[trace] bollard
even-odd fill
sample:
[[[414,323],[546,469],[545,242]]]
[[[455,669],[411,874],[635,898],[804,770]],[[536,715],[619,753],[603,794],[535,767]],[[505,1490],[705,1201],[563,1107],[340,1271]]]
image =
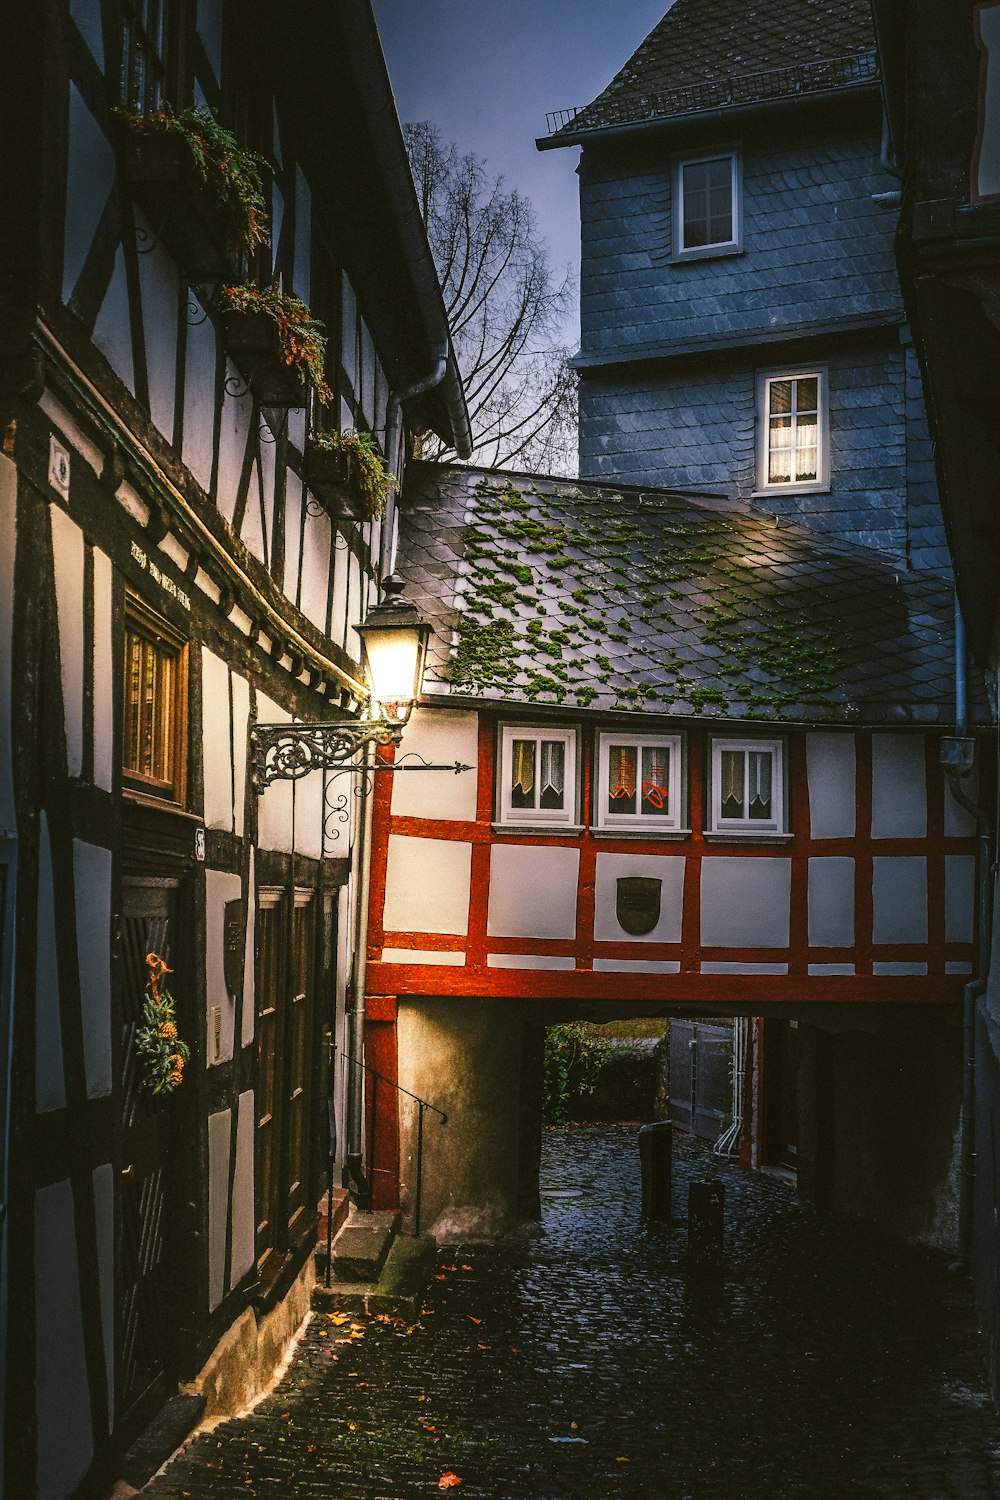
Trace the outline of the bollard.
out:
[[[672,1172],[672,1126],[668,1121],[642,1126],[639,1132],[642,1202],[642,1213],[651,1220],[665,1222],[671,1218]]]
[[[724,1221],[724,1185],[718,1180],[690,1183],[688,1198],[688,1269],[718,1272],[722,1270]]]

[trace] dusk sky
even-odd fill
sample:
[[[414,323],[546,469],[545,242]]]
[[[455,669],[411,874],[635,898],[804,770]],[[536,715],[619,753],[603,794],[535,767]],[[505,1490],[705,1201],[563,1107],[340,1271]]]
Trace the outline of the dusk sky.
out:
[[[571,265],[576,278],[579,262],[579,222],[575,149],[538,153],[534,138],[546,133],[545,112],[587,103],[603,89],[670,5],[664,0],[503,0],[497,5],[480,0],[372,0],[402,122],[432,120],[440,126],[444,139],[487,159],[491,169],[531,198],[555,265]],[[576,346],[576,314],[566,339]]]

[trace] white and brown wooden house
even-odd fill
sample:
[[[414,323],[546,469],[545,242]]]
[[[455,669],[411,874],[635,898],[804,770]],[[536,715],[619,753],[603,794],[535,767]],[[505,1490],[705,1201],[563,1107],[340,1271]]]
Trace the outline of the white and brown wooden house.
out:
[[[425,1217],[458,1227],[498,1220],[531,1198],[529,1132],[537,1132],[538,1028],[557,1019],[645,1014],[766,1016],[810,1024],[797,1087],[811,1098],[803,1174],[830,1204],[876,1217],[898,1212],[906,1233],[922,1234],[940,1186],[912,1163],[948,1158],[958,1110],[958,1070],[948,1068],[963,989],[974,968],[975,825],[949,792],[938,745],[953,723],[952,597],[946,580],[899,571],[882,557],[702,496],[468,469],[410,466],[399,566],[410,598],[436,621],[424,701],[409,725],[402,750],[477,767],[444,790],[425,777],[386,777],[377,792],[367,1005],[385,1059],[397,1053],[399,1082],[445,1108],[450,1123],[425,1141]],[[413,1194],[414,1118],[404,1111],[401,1133],[403,1203]],[[893,1159],[894,1118],[912,1132],[905,1168]]]
[[[136,1434],[235,1323],[235,1355],[252,1379],[259,1321],[302,1281],[327,1159],[327,1032],[340,1044],[351,942],[353,824],[329,819],[323,773],[252,796],[246,773],[249,723],[359,712],[366,698],[355,628],[376,596],[396,541],[395,497],[381,517],[345,514],[343,498],[305,484],[309,441],[320,428],[368,431],[392,474],[401,475],[409,430],[430,427],[468,451],[464,400],[368,0],[289,6],[216,0],[79,0],[18,8],[5,31],[5,55],[21,85],[2,100],[4,160],[18,170],[2,216],[0,387],[0,1088],[3,1094],[2,1365],[3,1492],[52,1500],[105,1487]],[[119,104],[144,113],[206,105],[243,145],[261,153],[270,244],[241,255],[191,162],[165,179],[138,172]],[[248,356],[221,312],[220,283],[242,283],[298,296],[325,325],[328,406],[280,358]],[[136,1049],[150,951],[167,961],[178,1030],[191,1055],[179,1088],[153,1097]]]

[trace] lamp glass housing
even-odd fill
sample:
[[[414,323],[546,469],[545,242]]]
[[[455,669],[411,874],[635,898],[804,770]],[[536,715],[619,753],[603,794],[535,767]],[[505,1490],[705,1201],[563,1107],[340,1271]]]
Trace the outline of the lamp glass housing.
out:
[[[387,599],[370,611],[364,623],[358,627],[373,695],[387,717],[405,722],[420,692],[430,627],[421,617],[414,606],[401,600],[387,582]]]

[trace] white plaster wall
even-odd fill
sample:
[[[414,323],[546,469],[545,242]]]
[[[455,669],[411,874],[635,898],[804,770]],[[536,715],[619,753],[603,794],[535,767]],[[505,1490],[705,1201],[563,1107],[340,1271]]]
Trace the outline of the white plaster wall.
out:
[[[362,615],[361,582],[361,571],[358,559],[351,553],[348,559],[349,593],[347,629],[345,647],[354,661],[361,660],[361,641],[354,627],[361,621]]]
[[[236,673],[232,673],[233,713],[233,752],[235,779],[234,832],[242,838],[244,832],[246,799],[247,795],[247,736],[250,705],[249,682]]]
[[[595,887],[595,938],[599,940],[676,943],[680,941],[681,933],[685,860],[683,856],[663,856],[601,853],[597,855]],[[627,933],[617,920],[617,880],[635,876],[659,879],[661,883],[659,918],[655,927],[648,933],[638,936]]]
[[[247,501],[241,525],[240,537],[248,550],[266,566],[268,557],[265,525],[263,520],[258,465],[256,461],[251,466],[248,487]]]
[[[396,755],[397,761],[412,753],[434,764],[450,764],[456,761],[472,766],[473,770],[457,775],[445,772],[402,772],[392,775],[392,815],[460,821],[474,821],[476,816],[478,747],[478,716],[474,713],[417,708],[405,729],[401,746]]]
[[[676,960],[623,960],[594,958],[593,963],[594,972],[680,973],[680,963]]]
[[[258,846],[267,850],[290,852],[292,841],[293,782],[279,780],[272,783],[258,799]],[[257,718],[259,723],[291,723],[291,715],[264,695],[257,693]]]
[[[293,280],[295,294],[308,303],[311,295],[311,241],[312,237],[311,200],[309,185],[300,168],[295,168],[295,234]]]
[[[249,853],[249,861],[243,979],[243,1005],[241,1029],[241,1045],[246,1047],[253,1041],[255,1030],[255,927],[257,903],[255,875],[255,850],[251,847]]]
[[[828,858],[811,858],[808,863],[808,941],[811,946],[828,947],[853,946],[854,940],[855,861],[851,858],[832,857]]]
[[[246,1091],[239,1096],[237,1116],[237,1147],[233,1194],[233,1229],[230,1271],[230,1285],[235,1286],[252,1267],[255,1259],[254,1138],[255,1118],[253,1091]]]
[[[324,773],[318,770],[295,782],[295,842],[297,851],[308,857],[321,858],[323,853]],[[355,784],[353,777],[342,777],[338,784],[351,793]],[[341,839],[345,840],[349,830],[345,824],[341,831]],[[327,853],[339,853],[336,844]]]
[[[187,329],[184,401],[183,461],[206,493],[210,490],[214,452],[215,393],[218,350],[214,324],[209,318],[203,323]]]
[[[229,689],[229,669],[224,661],[203,646],[202,655],[203,779],[204,783],[204,819],[207,827],[229,831],[234,829],[233,774],[231,756],[232,736]]]
[[[65,225],[62,296],[64,302],[69,301],[85,261],[115,177],[115,161],[112,147],[75,86],[71,83],[69,93],[69,170],[66,176],[67,211]]]
[[[579,853],[577,848],[510,845],[495,845],[491,852],[488,916],[488,934],[493,937],[575,938]]]
[[[334,574],[330,634],[332,639],[340,645],[345,647],[347,636],[347,618],[348,604],[347,593],[348,571],[348,552],[343,537],[338,537],[335,545],[333,561]]]
[[[173,436],[175,400],[179,283],[179,273],[173,258],[161,243],[155,243],[155,227],[147,222],[137,210],[136,219],[149,231],[154,248],[138,257],[141,303],[142,307],[151,418],[160,431],[169,442]]]
[[[206,1008],[207,1062],[209,1066],[231,1060],[233,1053],[236,997],[226,990],[224,967],[224,929],[225,907],[227,902],[240,899],[243,894],[240,875],[212,870],[205,873],[206,889]],[[212,1012],[217,1006],[221,1012],[220,1056],[215,1056]]]
[[[971,943],[974,939],[975,885],[976,857],[972,855],[946,855],[945,860],[945,941]]]
[[[925,746],[924,736],[917,734],[873,734],[872,739],[872,838],[877,839],[886,838],[925,837],[927,829],[927,800]]]
[[[853,734],[840,734],[829,732],[814,732],[806,734],[806,749],[811,835],[814,839],[854,837],[856,825],[856,763],[855,740]]]
[[[223,0],[197,0],[197,28],[204,45],[206,53],[217,80],[221,77],[223,14]]]
[[[321,631],[325,631],[332,536],[331,521],[324,511],[316,515],[307,513],[305,522],[302,560],[300,609]]]
[[[37,1111],[43,1113],[63,1108],[66,1102],[60,1016],[56,924],[51,852],[46,813],[42,811],[39,822],[39,862],[35,988],[36,1008],[35,1087]]]
[[[944,786],[944,833],[946,837],[974,837],[976,833],[975,819],[957,802],[952,794],[948,778],[942,770]],[[974,802],[978,802],[979,781],[979,769],[976,765],[969,776],[963,779],[962,786],[966,796]]]
[[[102,1337],[107,1375],[109,1430],[113,1427],[114,1409],[115,1343],[114,1336],[115,1310],[114,1179],[113,1169],[111,1163],[104,1163],[94,1169],[92,1176],[95,1208]]]
[[[12,767],[11,697],[12,685],[12,623],[16,529],[17,469],[10,460],[0,454],[0,836],[15,834],[15,818]]]
[[[487,955],[487,967],[502,969],[529,970],[575,970],[575,959],[569,956],[529,954],[525,955],[503,953]]]
[[[381,962],[388,963],[415,964],[448,967],[460,967],[466,964],[466,956],[464,952],[453,952],[441,950],[423,950],[415,948],[396,947],[387,947],[382,950]]]
[[[90,1399],[83,1331],[77,1244],[73,1212],[73,1196],[70,1182],[66,1180],[38,1190],[34,1198],[35,1276],[34,1294],[36,1314],[35,1385],[37,1411],[37,1485],[35,1500],[65,1500],[74,1490],[90,1465],[94,1452],[90,1418]]]
[[[93,554],[94,578],[93,706],[93,751],[95,784],[107,791],[112,791],[114,766],[114,720],[112,592],[113,570],[109,557],[96,547]]]
[[[704,858],[701,873],[701,943],[707,947],[766,948],[787,946],[789,939],[790,859],[774,857],[719,857]]]
[[[93,342],[106,357],[114,371],[131,392],[135,393],[135,382],[131,332],[131,312],[129,304],[123,249],[119,246],[116,252],[112,277],[94,327]]]
[[[61,676],[67,749],[67,769],[70,777],[79,777],[82,772],[84,632],[83,602],[84,582],[84,540],[82,530],[60,509],[53,504],[50,509],[58,624]]]
[[[878,944],[926,943],[927,939],[927,862],[924,856],[876,856],[873,861],[873,941]]]
[[[227,521],[232,522],[250,427],[253,403],[248,394],[233,396],[227,391],[224,395],[221,415],[218,463],[217,506]],[[230,376],[239,382],[238,389],[244,390],[242,379],[227,359],[226,366],[227,384]]]
[[[297,601],[298,575],[301,541],[302,507],[302,486],[299,480],[289,472],[287,477],[285,501],[285,545],[283,589],[286,595],[293,603]]]
[[[214,1309],[222,1300],[226,1290],[226,1265],[225,1248],[227,1223],[230,1145],[232,1124],[230,1110],[224,1110],[208,1116],[209,1180],[209,1309]]]
[[[111,963],[110,954],[112,857],[109,850],[74,839],[73,844],[74,884],[85,1067],[88,1097],[105,1097],[112,1092],[111,999]]]
[[[100,7],[93,4],[93,0],[70,0],[70,14],[92,54],[103,72],[104,66],[104,49]]]
[[[383,923],[388,931],[465,935],[468,931],[472,846],[464,842],[390,835]]]

